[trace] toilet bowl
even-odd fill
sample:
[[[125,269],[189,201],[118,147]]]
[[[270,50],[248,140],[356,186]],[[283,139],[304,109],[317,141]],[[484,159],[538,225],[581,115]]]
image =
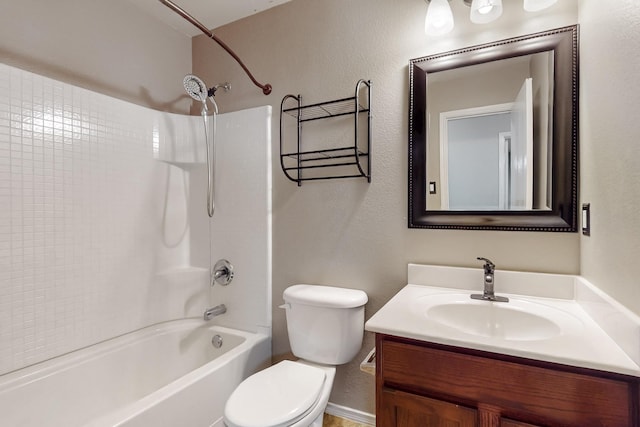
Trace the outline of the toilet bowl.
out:
[[[295,361],[285,360],[253,375],[242,382],[231,395],[225,406],[224,422],[229,427],[321,427],[324,414],[332,387],[336,369],[335,365],[346,363],[353,359],[361,347],[364,327],[364,305],[368,299],[366,293],[358,290],[312,285],[295,285],[286,289],[283,295],[285,303],[282,307],[286,309],[287,327],[293,354],[302,358]]]
[[[225,424],[229,427],[321,427],[323,415],[329,398],[335,374],[335,367],[329,366],[315,365],[305,361],[293,361],[285,360],[248,378],[235,390],[227,402],[225,409]]]

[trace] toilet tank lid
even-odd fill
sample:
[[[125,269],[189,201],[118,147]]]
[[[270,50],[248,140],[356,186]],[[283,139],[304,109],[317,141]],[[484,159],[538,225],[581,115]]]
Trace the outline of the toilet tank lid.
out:
[[[368,300],[367,294],[363,290],[350,289],[337,287],[303,284],[299,284],[288,287],[284,292],[283,297],[285,302],[301,304],[320,307],[339,308],[352,308],[364,306]]]

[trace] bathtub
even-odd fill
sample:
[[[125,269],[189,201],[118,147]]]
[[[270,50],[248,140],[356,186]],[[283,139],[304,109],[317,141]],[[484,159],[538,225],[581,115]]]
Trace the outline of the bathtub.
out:
[[[88,426],[97,427],[117,426],[136,427],[162,426],[173,427],[223,426],[222,419],[225,402],[232,391],[246,377],[267,365],[270,358],[270,337],[265,334],[255,334],[211,325],[197,319],[186,319],[154,325],[5,375],[0,376],[0,422],[1,426],[22,427],[41,426],[54,427]],[[211,340],[218,334],[222,339],[222,347],[215,348]]]

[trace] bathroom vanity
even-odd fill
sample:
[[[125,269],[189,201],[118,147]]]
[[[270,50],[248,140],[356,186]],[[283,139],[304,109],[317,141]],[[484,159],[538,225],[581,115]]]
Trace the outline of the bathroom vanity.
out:
[[[366,323],[366,329],[376,333],[376,425],[385,427],[474,426],[492,427],[539,426],[640,426],[640,369],[637,364],[638,332],[637,319],[627,313],[619,317],[606,301],[596,299],[575,276],[506,272],[496,271],[496,294],[505,289],[510,301],[506,303],[470,300],[469,294],[482,287],[482,270],[409,265],[409,283]],[[610,327],[623,332],[609,334]],[[598,323],[598,316],[605,317],[604,324]]]
[[[495,427],[536,426],[639,426],[639,380],[634,377],[555,364],[450,346],[446,346],[377,333],[376,340],[377,357],[376,376],[376,407],[377,425],[386,427],[469,426]]]

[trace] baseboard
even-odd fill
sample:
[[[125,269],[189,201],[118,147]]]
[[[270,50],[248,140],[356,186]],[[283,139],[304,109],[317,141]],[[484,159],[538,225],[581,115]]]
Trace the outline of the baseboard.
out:
[[[376,426],[376,420],[375,415],[354,409],[328,402],[325,412],[330,415],[342,418],[355,422],[372,426]]]

